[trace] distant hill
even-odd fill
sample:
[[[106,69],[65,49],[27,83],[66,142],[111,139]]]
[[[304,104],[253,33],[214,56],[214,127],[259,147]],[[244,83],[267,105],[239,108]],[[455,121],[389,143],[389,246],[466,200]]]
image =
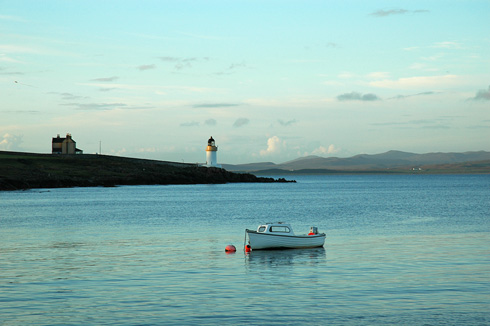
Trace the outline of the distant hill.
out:
[[[484,162],[480,164],[474,164],[473,167],[479,166],[478,173],[490,173],[490,165],[485,165],[484,161],[490,161],[490,152],[482,151],[458,153],[434,153],[418,154],[393,150],[385,153],[372,155],[362,154],[347,158],[310,156],[300,158],[280,164],[275,164],[270,162],[234,165],[223,164],[223,168],[232,171],[244,171],[253,173],[269,171],[275,174],[286,171],[295,172],[309,170],[319,173],[323,170],[324,173],[341,172],[391,172],[393,169],[399,172],[406,171],[415,171],[427,170],[430,165],[433,172],[438,166],[448,171],[459,171],[463,173],[467,172],[463,163],[478,162]],[[448,165],[458,165],[459,169],[455,167],[450,169]]]

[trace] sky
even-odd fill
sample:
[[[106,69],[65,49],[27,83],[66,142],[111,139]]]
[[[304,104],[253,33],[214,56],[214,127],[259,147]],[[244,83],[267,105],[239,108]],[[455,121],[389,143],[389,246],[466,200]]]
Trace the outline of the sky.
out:
[[[153,1],[97,0],[0,0],[0,150],[51,153],[51,138],[69,133],[84,152],[192,163],[204,163],[208,137],[213,136],[218,147],[218,163],[284,162],[305,156],[347,157],[359,154],[374,154],[395,150],[417,153],[490,150],[490,1],[382,1],[236,0]]]

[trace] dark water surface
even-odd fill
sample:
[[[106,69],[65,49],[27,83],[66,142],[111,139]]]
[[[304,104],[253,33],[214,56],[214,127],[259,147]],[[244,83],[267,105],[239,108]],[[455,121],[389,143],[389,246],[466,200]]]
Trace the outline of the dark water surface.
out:
[[[28,191],[0,192],[0,325],[344,325],[490,325],[490,175],[413,175],[397,176],[379,175],[375,176],[298,176],[296,184],[242,184],[175,186],[131,186],[110,188],[37,189]],[[328,234],[324,248],[307,250],[255,251],[246,256],[243,252],[244,230],[269,221],[283,221],[291,223],[296,233],[306,233],[311,225]],[[224,247],[232,243],[239,249],[236,254],[225,254]]]

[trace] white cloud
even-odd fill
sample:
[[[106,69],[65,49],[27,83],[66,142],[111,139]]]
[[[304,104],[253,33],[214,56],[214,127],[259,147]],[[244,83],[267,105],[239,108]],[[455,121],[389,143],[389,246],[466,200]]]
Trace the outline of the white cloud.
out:
[[[425,61],[432,62],[438,61],[439,60],[445,56],[444,54],[434,54],[436,55],[422,57],[421,59]]]
[[[3,138],[1,142],[0,140],[0,148],[6,150],[15,150],[20,148],[20,146],[19,145],[24,141],[22,140],[23,136],[18,136],[7,133],[3,135]]]
[[[344,86],[344,84],[338,81],[325,81],[321,84],[328,86]]]
[[[113,155],[120,156],[124,155],[127,151],[126,148],[121,148],[119,149],[114,149],[110,150],[110,153]]]
[[[148,148],[137,148],[135,151],[135,152],[140,153],[153,153],[157,152],[157,149],[154,147],[150,147]]]
[[[222,89],[214,88],[210,88],[190,86],[171,86],[149,85],[124,84],[118,83],[79,83],[78,85],[84,86],[97,87],[101,89],[114,89],[136,91],[146,91],[155,93],[161,95],[166,95],[168,91],[176,91],[186,93],[221,93],[224,91]]]
[[[221,37],[223,36],[211,35],[199,34],[183,32],[178,32],[178,34],[186,36],[192,38],[208,40],[223,40],[227,38]]]
[[[147,87],[148,88],[153,88],[153,86],[129,85],[131,84],[110,83],[79,83],[79,85],[86,86],[96,87],[101,88],[109,88],[113,89],[130,90],[143,90]]]
[[[36,50],[32,48],[23,46],[8,44],[0,44],[0,51],[6,53],[38,53],[38,50]]]
[[[428,65],[428,64],[416,62],[409,66],[409,69],[414,70],[426,71],[430,71],[434,72],[439,70]]]
[[[14,63],[23,63],[23,62],[12,58],[0,53],[0,61]]]
[[[338,78],[345,79],[349,79],[354,77],[355,75],[349,72],[343,72],[338,75]]]
[[[39,51],[29,47],[15,45],[7,44],[0,44],[0,61],[12,63],[25,63],[11,56],[13,55],[18,54],[37,54],[41,53]]]
[[[12,44],[0,44],[0,54],[4,55],[17,54],[41,55],[65,56],[77,56],[77,54],[72,52],[60,51],[56,49],[51,47],[39,46],[27,46]]]
[[[403,50],[408,51],[414,51],[419,49],[421,47],[415,46],[411,46],[413,47],[409,47],[403,48]]]
[[[418,76],[414,77],[402,78],[395,80],[391,80],[387,79],[383,80],[370,82],[369,85],[374,87],[394,89],[411,89],[440,87],[444,87],[456,85],[460,81],[458,76],[454,75],[443,75],[441,76]]]
[[[369,78],[378,79],[383,79],[389,78],[390,74],[389,72],[373,72],[368,75]]]
[[[446,41],[444,42],[438,42],[433,45],[434,48],[454,49],[461,49],[462,47],[460,43],[450,41]]]
[[[340,151],[340,149],[336,148],[335,145],[332,144],[327,147],[321,146],[311,152],[312,155],[324,155],[336,153]]]
[[[6,15],[0,15],[0,20],[8,21],[19,22],[26,22],[28,21],[18,16]]]
[[[285,142],[281,141],[279,137],[275,136],[273,136],[268,139],[267,144],[267,149],[265,150],[261,150],[260,153],[261,156],[265,156],[278,153],[282,150],[280,149],[285,146]]]

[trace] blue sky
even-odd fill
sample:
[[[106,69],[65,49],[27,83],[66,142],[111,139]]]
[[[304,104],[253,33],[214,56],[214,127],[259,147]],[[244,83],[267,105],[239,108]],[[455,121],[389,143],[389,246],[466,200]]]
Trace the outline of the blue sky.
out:
[[[207,139],[212,135],[218,146],[218,163],[283,162],[307,155],[346,157],[362,153],[373,154],[393,150],[421,153],[490,150],[490,1],[273,1],[121,1],[52,1],[0,1],[0,150],[50,153],[51,137],[71,133],[84,153],[98,153],[100,143],[104,154],[187,162],[204,162]]]

